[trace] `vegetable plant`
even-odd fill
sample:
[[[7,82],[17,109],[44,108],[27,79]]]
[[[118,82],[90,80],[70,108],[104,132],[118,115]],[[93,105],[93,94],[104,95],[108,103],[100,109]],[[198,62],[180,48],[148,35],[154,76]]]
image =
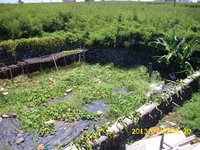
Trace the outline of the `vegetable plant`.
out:
[[[155,41],[149,43],[149,45],[160,50],[160,51],[164,51],[165,53],[164,55],[156,57],[158,62],[160,63],[164,63],[168,65],[170,65],[169,66],[173,72],[179,73],[183,73],[183,72],[187,74],[191,74],[194,70],[190,62],[190,59],[192,55],[192,50],[195,45],[196,41],[194,39],[187,41],[184,37],[183,39],[179,39],[176,34],[176,33],[174,28],[172,37],[169,41],[169,42],[163,39],[164,38],[159,38]]]

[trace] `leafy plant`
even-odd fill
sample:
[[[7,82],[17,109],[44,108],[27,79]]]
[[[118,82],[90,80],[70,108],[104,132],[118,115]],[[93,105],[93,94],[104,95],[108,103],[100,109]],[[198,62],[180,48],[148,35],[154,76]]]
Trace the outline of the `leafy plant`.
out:
[[[169,41],[169,42],[166,41],[162,38],[160,38],[155,41],[149,43],[149,45],[162,51],[168,53],[162,56],[157,56],[157,61],[160,63],[164,63],[170,66],[173,72],[176,71],[177,73],[181,73],[185,72],[186,74],[190,74],[194,71],[192,66],[190,63],[190,58],[192,54],[192,49],[195,45],[195,42],[197,42],[193,39],[187,42],[185,38],[181,39],[178,39],[174,28],[172,37]]]

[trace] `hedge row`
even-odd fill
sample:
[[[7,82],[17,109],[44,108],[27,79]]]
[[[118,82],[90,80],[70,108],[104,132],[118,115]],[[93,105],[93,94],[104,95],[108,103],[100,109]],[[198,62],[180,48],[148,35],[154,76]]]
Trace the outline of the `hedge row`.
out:
[[[8,54],[13,56],[17,56],[19,59],[25,55],[28,57],[34,57],[51,53],[70,49],[79,48],[79,46],[83,45],[87,48],[91,47],[94,48],[114,48],[118,49],[123,48],[130,49],[133,51],[147,51],[149,52],[153,50],[148,44],[150,41],[154,40],[158,37],[162,37],[166,39],[170,39],[168,34],[165,33],[152,26],[141,26],[137,28],[126,28],[120,29],[120,25],[110,28],[98,30],[100,31],[91,33],[86,36],[82,34],[66,33],[38,38],[21,39],[11,40],[4,41],[0,43],[0,46],[4,52]],[[199,33],[186,33],[185,36],[189,40],[193,38],[197,39],[197,41],[200,41]],[[197,46],[196,51],[199,51],[200,43]]]
[[[26,55],[26,57],[33,57],[47,54],[58,51],[65,50],[77,47],[78,43],[81,38],[77,37],[75,34],[69,33],[64,34],[66,35],[60,36],[56,36],[37,38],[22,39],[12,40],[8,40],[0,43],[0,45],[2,48],[2,50],[12,56],[16,56],[19,58],[24,57],[22,56]]]

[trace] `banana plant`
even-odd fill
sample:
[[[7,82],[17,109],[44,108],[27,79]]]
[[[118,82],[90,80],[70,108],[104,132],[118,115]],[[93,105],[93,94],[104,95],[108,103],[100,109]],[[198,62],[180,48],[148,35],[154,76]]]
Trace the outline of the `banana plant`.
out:
[[[175,29],[174,28],[172,37],[168,42],[162,38],[159,38],[155,41],[149,43],[149,45],[161,51],[167,52],[166,53],[166,54],[162,56],[156,56],[158,62],[160,63],[164,63],[168,65],[174,70],[179,71],[175,73],[181,73],[186,72],[184,73],[188,74],[192,73],[194,71],[192,66],[189,62],[193,51],[192,50],[195,45],[196,41],[196,40],[193,39],[187,42],[185,38],[181,39],[178,39],[176,35]]]

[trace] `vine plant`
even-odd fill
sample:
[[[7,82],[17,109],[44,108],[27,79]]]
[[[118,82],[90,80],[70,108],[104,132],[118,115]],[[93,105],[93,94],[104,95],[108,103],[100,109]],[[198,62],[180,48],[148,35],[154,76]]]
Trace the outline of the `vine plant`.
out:
[[[82,136],[78,137],[73,140],[72,145],[75,145],[78,150],[82,150],[82,148],[86,149],[87,150],[93,150],[93,149],[95,145],[95,139],[97,139],[101,136],[104,135],[108,137],[109,138],[116,138],[116,134],[113,133],[115,132],[110,132],[108,131],[108,127],[115,123],[115,122],[120,124],[124,127],[123,128],[122,130],[117,125],[117,128],[121,131],[124,130],[128,131],[128,129],[127,124],[123,121],[126,117],[130,119],[131,119],[134,124],[137,124],[139,120],[141,117],[139,113],[135,111],[126,116],[122,117],[121,117],[116,120],[109,123],[100,127],[98,127],[94,128],[94,132],[92,132],[84,131]],[[170,97],[174,95],[181,99],[182,99],[181,94],[183,94],[179,92],[182,92],[176,87],[181,87],[181,91],[182,90],[189,88],[189,84],[188,86],[183,80],[179,80],[175,82],[174,83],[173,87],[167,90],[160,92],[158,96],[151,97],[151,102],[156,102],[160,104],[164,102],[165,103],[166,101],[166,105],[169,105],[172,100]],[[188,78],[195,79],[197,78],[195,77],[191,75],[192,76],[188,76]],[[157,108],[155,109],[157,109],[162,112],[162,111]],[[164,93],[164,95],[162,94],[160,93]]]

